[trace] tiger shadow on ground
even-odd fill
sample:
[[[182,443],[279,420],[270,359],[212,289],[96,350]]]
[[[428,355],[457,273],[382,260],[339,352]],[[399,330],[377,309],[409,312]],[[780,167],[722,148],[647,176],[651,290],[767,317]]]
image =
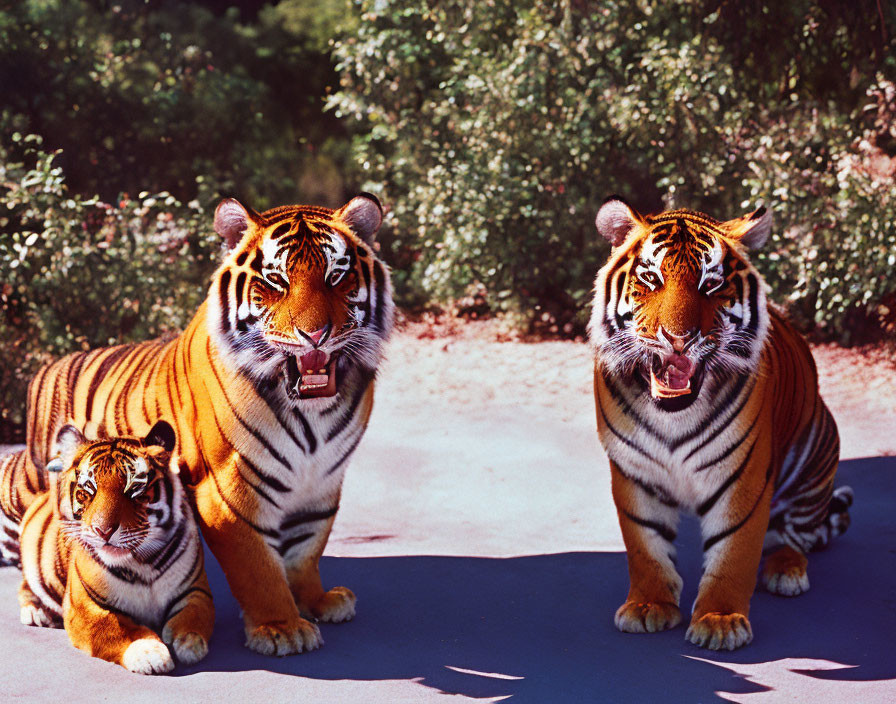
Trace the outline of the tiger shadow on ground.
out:
[[[850,484],[855,490],[852,527],[829,550],[810,556],[810,592],[792,600],[757,591],[752,603],[753,644],[732,653],[706,651],[684,642],[685,625],[656,635],[624,635],[615,630],[611,617],[627,591],[626,561],[623,553],[571,553],[503,559],[416,556],[381,558],[325,558],[321,565],[326,585],[346,584],[359,594],[358,616],[350,624],[322,625],[325,647],[312,653],[279,659],[254,654],[243,648],[240,614],[216,563],[208,561],[218,615],[209,657],[192,668],[178,668],[176,675],[213,671],[263,670],[321,680],[380,680],[413,679],[442,692],[485,698],[509,696],[518,701],[721,701],[716,692],[749,693],[765,689],[728,670],[691,658],[703,658],[722,664],[771,662],[788,658],[819,659],[856,667],[824,672],[820,678],[859,682],[896,679],[896,662],[891,658],[892,636],[896,628],[896,458],[875,458],[841,462],[839,484]],[[687,613],[694,599],[700,571],[699,529],[694,521],[684,521],[679,536],[679,568],[685,581],[682,609]]]

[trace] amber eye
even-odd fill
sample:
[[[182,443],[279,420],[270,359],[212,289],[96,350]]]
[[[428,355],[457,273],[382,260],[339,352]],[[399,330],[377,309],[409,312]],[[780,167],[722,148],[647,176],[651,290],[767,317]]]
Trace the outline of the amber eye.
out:
[[[653,271],[648,270],[640,273],[638,278],[653,291],[663,283],[657,273]]]
[[[715,273],[706,275],[701,286],[701,291],[707,295],[719,289],[724,283],[724,278],[721,276]]]
[[[151,485],[147,486],[144,490],[136,499],[138,501],[142,503],[154,503],[158,501],[159,493],[159,482],[155,481]]]
[[[82,488],[79,488],[75,491],[74,496],[75,500],[82,506],[89,502],[91,496],[89,492]]]
[[[264,273],[264,278],[266,282],[273,287],[282,290],[288,289],[288,280],[281,273],[274,271]]]

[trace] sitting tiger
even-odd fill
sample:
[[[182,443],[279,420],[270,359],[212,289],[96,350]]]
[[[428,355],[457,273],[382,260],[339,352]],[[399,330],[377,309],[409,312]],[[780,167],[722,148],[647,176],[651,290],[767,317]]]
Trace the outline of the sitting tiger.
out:
[[[763,552],[767,555],[760,577],[766,589],[778,595],[796,595],[809,589],[806,554],[847,529],[852,495],[850,488],[832,489],[840,451],[836,424],[820,396],[815,366],[808,346],[784,315],[766,300],[765,283],[746,257],[746,249],[762,246],[771,229],[771,216],[764,208],[725,223],[691,210],[675,210],[652,216],[643,216],[616,196],[602,206],[596,218],[597,229],[614,247],[608,263],[598,272],[589,331],[595,355],[595,391],[598,433],[610,461],[613,495],[628,556],[630,591],[615,617],[616,627],[626,632],[652,632],[674,627],[680,622],[679,600],[682,582],[674,563],[676,529],[680,510],[696,513],[702,524],[704,568],[686,639],[709,649],[734,649],[752,641],[749,606]]]
[[[67,424],[57,434],[56,457],[47,463],[49,490],[33,501],[20,521],[18,545],[23,576],[19,596],[23,625],[64,627],[74,645],[92,655],[121,665],[131,671],[144,674],[165,673],[174,667],[171,650],[181,663],[195,663],[206,655],[214,621],[214,608],[203,564],[203,554],[198,528],[176,470],[175,437],[170,424],[160,420],[145,438],[121,437],[88,442],[76,428]],[[18,464],[14,454],[0,468],[6,486],[23,481],[25,477],[8,475]],[[5,546],[6,557],[15,559],[16,555]]]
[[[356,598],[350,589],[340,586],[324,590],[318,564],[337,514],[345,468],[363,436],[372,410],[376,370],[392,325],[393,308],[388,267],[378,259],[375,237],[384,213],[376,197],[364,193],[337,210],[313,206],[283,206],[260,213],[230,198],[217,207],[213,222],[226,250],[203,304],[181,335],[71,354],[40,369],[28,389],[27,454],[22,461],[26,481],[13,503],[26,507],[40,491],[41,472],[50,456],[53,439],[61,424],[95,425],[102,434],[140,436],[161,419],[177,430],[179,467],[197,512],[201,530],[243,612],[247,647],[265,654],[285,655],[313,650],[323,643],[317,621],[342,622],[354,617]]]

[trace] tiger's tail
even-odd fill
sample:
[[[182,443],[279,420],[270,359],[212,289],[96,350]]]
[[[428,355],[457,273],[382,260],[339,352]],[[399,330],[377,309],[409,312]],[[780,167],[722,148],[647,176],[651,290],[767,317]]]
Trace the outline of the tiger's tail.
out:
[[[826,548],[832,539],[842,535],[849,528],[851,521],[849,509],[853,503],[854,495],[852,488],[848,486],[842,486],[835,489],[831,498],[824,521],[814,531],[815,541],[810,550],[820,550]]]

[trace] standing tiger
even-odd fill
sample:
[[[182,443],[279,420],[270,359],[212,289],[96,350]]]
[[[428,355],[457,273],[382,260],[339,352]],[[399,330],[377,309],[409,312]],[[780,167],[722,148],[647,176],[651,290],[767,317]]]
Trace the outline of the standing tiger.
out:
[[[603,205],[596,218],[597,231],[615,247],[607,264],[598,272],[589,331],[595,355],[595,392],[598,434],[610,460],[613,495],[628,556],[630,591],[615,616],[616,627],[625,632],[653,632],[677,626],[681,619],[679,600],[682,582],[674,563],[674,541],[680,510],[696,513],[702,525],[704,569],[686,639],[709,649],[735,649],[753,640],[748,611],[763,551],[767,556],[760,576],[765,587],[775,594],[796,595],[808,590],[806,555],[846,529],[852,494],[849,488],[832,489],[839,455],[839,438],[834,420],[820,397],[815,366],[808,346],[786,318],[766,300],[764,281],[747,259],[746,249],[762,246],[771,229],[771,216],[764,208],[724,223],[696,211],[676,210],[645,217],[615,196]]]
[[[214,610],[203,563],[203,552],[198,528],[177,473],[174,430],[164,421],[158,421],[145,438],[119,437],[88,442],[78,429],[66,424],[57,434],[56,455],[47,465],[49,489],[29,505],[21,520],[15,554],[5,544],[3,556],[14,559],[19,551],[23,577],[19,593],[21,619],[24,625],[64,627],[74,645],[89,654],[121,665],[134,672],[151,675],[173,669],[172,651],[182,663],[192,664],[206,655],[214,621]],[[0,467],[4,482],[15,485],[25,478],[14,470],[22,466],[10,456]]]
[[[57,429],[66,422],[85,428],[95,424],[103,435],[140,435],[161,418],[176,427],[181,470],[190,488],[204,536],[243,611],[247,647],[262,653],[283,655],[315,649],[323,642],[317,625],[302,615],[336,623],[353,618],[356,598],[346,587],[323,590],[318,565],[337,512],[346,464],[364,432],[372,409],[375,371],[392,324],[393,310],[388,270],[375,254],[374,236],[383,218],[378,199],[363,193],[338,210],[307,206],[282,206],[260,214],[230,198],[218,205],[214,222],[228,252],[212,281],[208,297],[184,332],[176,338],[98,349],[68,356],[40,370],[29,387],[27,485],[37,490]],[[26,506],[32,496],[26,492],[18,500]]]

